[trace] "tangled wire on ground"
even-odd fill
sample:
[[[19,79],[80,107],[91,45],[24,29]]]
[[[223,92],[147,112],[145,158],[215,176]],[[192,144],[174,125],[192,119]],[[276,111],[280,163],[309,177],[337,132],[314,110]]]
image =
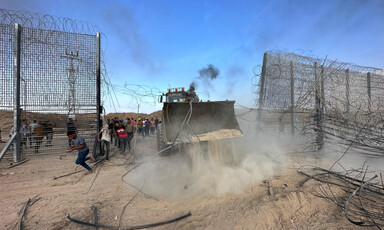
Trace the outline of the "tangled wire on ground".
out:
[[[312,179],[321,182],[322,184],[315,192],[316,196],[330,200],[344,210],[345,216],[350,222],[356,225],[367,227],[375,226],[379,229],[384,228],[384,186],[382,172],[380,171],[369,171],[367,166],[364,165],[358,169],[345,170],[344,172],[337,172],[328,170],[318,167],[307,168],[303,167],[298,170],[298,172],[307,177],[299,183],[301,187],[309,180]],[[371,178],[367,178],[368,176],[375,174]]]
[[[68,214],[67,219],[73,222],[81,225],[90,226],[97,228],[115,229],[119,230],[138,229],[149,228],[159,226],[176,222],[184,219],[192,215],[191,212],[169,220],[142,225],[134,226],[121,226],[122,218],[126,209],[131,202],[136,198],[139,193],[142,193],[146,198],[153,199],[157,201],[159,200],[155,197],[146,193],[142,190],[144,182],[140,188],[137,187],[125,180],[125,176],[138,167],[143,163],[141,162],[135,162],[143,156],[135,152],[136,146],[134,145],[133,151],[130,151],[130,156],[128,157],[123,156],[124,163],[120,164],[112,164],[112,166],[124,166],[127,171],[121,177],[121,181],[126,184],[137,190],[135,194],[124,206],[121,212],[119,219],[118,226],[116,226],[101,224],[98,221],[97,208],[92,205],[92,207],[94,218],[94,223],[85,222],[74,218],[69,215]],[[87,192],[90,190],[94,182],[98,175],[97,173],[92,183]],[[101,159],[99,162],[103,162]],[[158,154],[159,152],[155,153]]]

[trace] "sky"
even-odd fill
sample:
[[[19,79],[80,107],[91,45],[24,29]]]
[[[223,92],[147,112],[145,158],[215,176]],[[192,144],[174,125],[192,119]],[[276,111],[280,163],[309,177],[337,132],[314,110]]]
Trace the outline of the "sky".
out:
[[[277,50],[288,52],[307,52],[319,58],[337,59],[339,61],[365,66],[384,68],[384,1],[376,0],[232,0],[75,0],[0,0],[0,9],[21,10],[46,14],[87,22],[97,26],[102,34],[102,47],[109,78],[115,87],[114,94],[104,95],[104,106],[108,112],[142,112],[149,113],[161,109],[162,103],[156,103],[158,95],[170,88],[181,87],[188,88],[192,82],[196,82],[196,90],[201,100],[236,100],[237,105],[253,108],[257,97],[253,89],[254,68],[261,65],[264,51]],[[217,78],[208,80],[200,77],[199,71],[210,65],[219,71]],[[112,95],[115,100],[111,102]]]

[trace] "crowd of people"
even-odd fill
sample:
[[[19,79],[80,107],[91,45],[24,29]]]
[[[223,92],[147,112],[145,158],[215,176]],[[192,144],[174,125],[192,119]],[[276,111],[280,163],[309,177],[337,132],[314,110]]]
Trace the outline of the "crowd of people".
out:
[[[103,151],[106,151],[106,160],[109,156],[109,147],[112,142],[113,145],[118,147],[121,154],[125,154],[126,150],[131,151],[131,141],[136,133],[144,138],[154,134],[158,127],[160,120],[156,117],[155,119],[141,118],[136,119],[132,118],[127,118],[123,120],[116,117],[112,119],[107,119],[106,123],[101,130],[98,135],[98,141],[101,142]]]
[[[108,119],[97,135],[97,139],[101,146],[101,155],[106,155],[106,160],[109,160],[109,150],[112,143],[119,148],[121,154],[125,155],[126,150],[131,151],[131,141],[136,133],[143,136],[143,137],[153,135],[157,129],[160,122],[158,118],[149,120],[149,119],[138,118],[138,121],[133,118],[126,118],[124,121],[116,117],[113,119]],[[88,157],[89,149],[84,138],[76,134],[76,126],[71,118],[68,120],[67,127],[67,133],[69,140],[69,147],[68,151],[78,150],[78,155],[76,163],[84,167],[90,173],[94,172],[92,170],[86,162],[89,158],[94,163],[95,159],[92,155]]]
[[[36,119],[29,123],[27,120],[22,120],[19,131],[21,136],[20,143],[20,147],[24,148],[28,148],[28,142],[29,144],[29,148],[33,148],[35,149],[35,153],[38,153],[41,146],[45,137],[46,142],[45,146],[48,147],[52,146],[53,134],[54,134],[53,129],[53,123],[49,121],[41,121],[37,122]],[[9,135],[10,138],[14,133],[16,131],[14,130],[14,126],[12,126]]]
[[[155,134],[160,122],[159,118],[138,118],[137,120],[133,118],[127,118],[122,120],[117,117],[111,119],[107,119],[103,127],[97,135],[98,142],[100,142],[102,151],[102,155],[106,154],[106,159],[109,160],[109,150],[111,144],[119,148],[120,153],[125,155],[127,150],[131,151],[131,141],[136,133],[144,138]],[[43,143],[45,137],[46,140],[45,145],[47,147],[51,147],[54,134],[53,125],[52,121],[40,121],[34,120],[30,123],[23,119],[19,131],[21,135],[20,147],[27,148],[29,142],[29,148],[34,148],[36,154],[38,152]],[[84,138],[77,134],[77,127],[73,119],[69,117],[66,127],[68,139],[68,151],[78,150],[78,159],[76,160],[76,164],[80,164],[91,173],[92,171],[85,161],[89,159],[95,162],[94,156],[86,157],[89,153],[89,150],[85,142]],[[10,139],[12,137],[15,131],[12,125],[9,135]]]

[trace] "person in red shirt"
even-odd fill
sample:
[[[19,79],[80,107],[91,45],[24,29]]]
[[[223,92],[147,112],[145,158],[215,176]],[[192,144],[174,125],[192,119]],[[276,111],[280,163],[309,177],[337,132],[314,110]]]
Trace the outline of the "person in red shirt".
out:
[[[121,154],[125,154],[125,152],[127,145],[127,133],[125,127],[126,126],[121,125],[119,121],[118,120],[115,124],[115,131],[118,137],[119,141],[119,149],[121,153]]]

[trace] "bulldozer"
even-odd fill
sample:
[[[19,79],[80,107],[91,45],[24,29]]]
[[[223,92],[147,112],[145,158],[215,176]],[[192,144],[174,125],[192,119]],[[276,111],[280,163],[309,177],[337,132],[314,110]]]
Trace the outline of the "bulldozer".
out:
[[[204,142],[212,140],[231,138],[242,136],[242,133],[235,115],[234,106],[235,101],[200,101],[195,92],[185,91],[184,88],[173,88],[164,93],[159,98],[159,102],[163,103],[162,114],[162,120],[158,129],[157,136],[157,142],[158,150],[160,155],[168,155],[178,151],[182,151],[183,147],[189,144],[199,142]]]

